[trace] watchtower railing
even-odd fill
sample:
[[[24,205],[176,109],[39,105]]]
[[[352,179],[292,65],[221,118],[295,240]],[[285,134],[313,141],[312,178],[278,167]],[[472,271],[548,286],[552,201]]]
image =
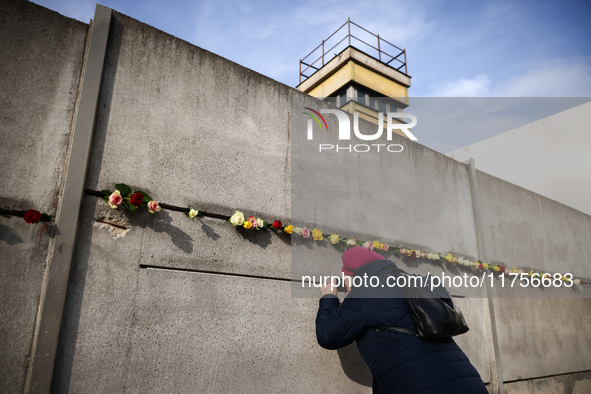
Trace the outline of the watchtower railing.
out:
[[[353,22],[348,17],[348,21],[341,25],[340,27],[300,61],[300,67],[299,80],[300,84],[317,71],[335,56],[338,54],[333,52],[336,48],[339,52],[347,46],[356,46],[352,43],[361,43],[360,51],[370,47],[370,52],[377,53],[377,57],[370,53],[367,54],[375,57],[380,61],[406,74],[407,74],[407,69],[406,50],[399,47],[387,41],[357,24]],[[336,34],[342,31],[346,26],[346,35],[333,45],[332,44],[340,35]],[[369,40],[374,41],[374,46],[364,40]],[[363,39],[353,33],[360,35],[364,34]],[[357,32],[352,32],[352,28],[357,30]],[[330,44],[330,48],[326,49]],[[384,50],[384,46],[388,51]]]

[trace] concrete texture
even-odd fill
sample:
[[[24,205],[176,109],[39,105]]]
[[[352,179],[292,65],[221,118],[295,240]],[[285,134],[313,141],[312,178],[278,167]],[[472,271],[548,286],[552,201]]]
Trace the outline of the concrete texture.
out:
[[[591,373],[586,372],[582,373],[575,373],[567,375],[547,377],[537,379],[515,382],[510,382],[504,384],[505,394],[532,394],[553,393],[576,394],[585,394],[591,392]]]
[[[0,7],[0,165],[0,207],[15,210],[35,209],[55,216],[58,207],[59,198],[81,70],[88,26],[26,1],[4,1]],[[0,363],[0,391],[4,393],[22,392],[31,350],[39,300],[50,246],[57,230],[52,226],[40,236],[42,224],[27,224],[20,218],[0,218],[0,348],[2,352]]]
[[[74,359],[73,378],[68,386],[61,386],[60,391],[84,392],[92,388],[101,392],[229,392],[237,390],[244,392],[370,392],[371,379],[358,355],[343,352],[319,350],[314,337],[314,322],[317,300],[294,300],[289,296],[287,283],[272,280],[149,269],[139,269],[130,262],[127,266],[134,271],[135,280],[130,284],[136,293],[130,310],[117,313],[123,320],[113,325],[112,317],[102,316],[108,320],[83,329],[91,336],[77,345]],[[91,373],[91,369],[106,365],[110,379]],[[87,278],[92,280],[111,268],[103,265]],[[104,341],[107,337],[112,338],[115,330],[121,331],[124,326],[125,335],[114,341]],[[323,379],[314,379],[319,365],[323,365]],[[356,383],[346,376],[351,373],[361,383]],[[117,291],[118,287],[107,288],[106,292]],[[339,355],[348,358],[341,363]]]
[[[215,208],[249,210],[253,213],[264,213],[272,217],[289,217],[289,115],[288,108],[291,89],[206,51],[115,12],[113,18],[104,79],[100,98],[94,149],[87,186],[94,188],[113,188],[115,183],[122,182],[143,188],[153,197],[171,204],[186,206],[199,203],[198,209]]]
[[[359,237],[383,237],[383,241],[477,258],[477,249],[469,173],[466,166],[415,143],[393,136],[406,150],[393,156],[312,157],[298,139],[306,122],[298,105],[322,109],[326,104],[116,12],[111,27],[87,184],[92,189],[114,188],[115,183],[124,182],[141,189],[162,202],[227,214],[236,209],[265,218],[324,224],[331,231]],[[83,202],[51,390],[55,392],[239,392],[370,392],[370,378],[354,347],[326,352],[315,343],[314,324],[317,298],[294,298],[291,280],[320,260],[331,263],[321,268],[329,274],[338,273],[340,252],[328,244],[297,240],[265,231],[242,231],[216,219],[189,220],[185,215],[167,210],[155,215],[112,211],[98,198],[87,196]],[[497,326],[504,380],[540,378],[555,374],[571,374],[589,368],[588,299],[495,300],[495,321],[491,322],[485,298],[456,299],[470,323],[470,331],[457,339],[485,380],[491,381],[489,336],[493,325]],[[557,270],[568,268],[583,275],[589,268],[577,263],[589,255],[588,217],[479,172],[486,246],[492,259]],[[37,250],[35,228],[0,217],[3,233],[2,254],[18,256],[7,272],[1,297],[10,300],[2,313],[23,320],[2,319],[3,340],[12,354],[3,370],[4,391],[20,392],[33,327],[36,304],[48,240]],[[440,266],[406,259],[397,262],[411,272],[423,272]],[[9,188],[9,194],[39,204],[36,198]],[[331,135],[318,133],[313,142],[330,141]],[[17,331],[14,347],[3,333]],[[16,162],[9,162],[8,173],[19,174]],[[104,221],[124,224],[125,229],[114,230]],[[464,273],[461,267],[444,267],[447,273]],[[46,11],[36,7],[26,13],[43,15]],[[15,300],[24,300],[22,319]],[[25,274],[31,282],[18,282]],[[367,131],[376,127],[362,122]]]
[[[587,327],[591,327],[591,306],[588,298],[581,299],[525,298],[523,299],[494,299],[494,305],[503,379],[508,380],[530,379],[535,377],[591,370],[591,360],[587,350],[591,344],[591,336]]]
[[[591,264],[583,263],[591,252],[591,217],[576,210],[485,173],[477,171],[483,209],[482,218],[485,228],[484,241],[487,246],[488,255],[491,262],[504,262],[507,266],[530,267],[551,272],[571,273],[578,277],[591,278]]]

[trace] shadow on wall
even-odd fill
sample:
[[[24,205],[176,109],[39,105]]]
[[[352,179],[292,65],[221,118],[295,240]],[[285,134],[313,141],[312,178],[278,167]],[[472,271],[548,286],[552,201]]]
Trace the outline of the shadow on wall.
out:
[[[372,387],[373,377],[367,365],[362,358],[358,351],[356,344],[354,343],[337,350],[341,365],[346,376],[353,381],[364,386]]]

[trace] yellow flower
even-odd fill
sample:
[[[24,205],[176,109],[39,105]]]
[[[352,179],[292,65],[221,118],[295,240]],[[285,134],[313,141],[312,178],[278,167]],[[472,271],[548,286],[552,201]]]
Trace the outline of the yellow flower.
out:
[[[249,229],[252,227],[252,222],[248,220],[246,221],[244,221],[243,226],[244,228]]]
[[[321,231],[316,228],[314,228],[312,232],[313,238],[314,240],[318,241],[323,240],[322,231]]]
[[[192,209],[191,208],[188,214],[189,218],[193,219],[195,217],[198,215],[198,210]]]
[[[453,259],[453,257],[451,253],[448,253],[444,258],[450,263],[452,263]]]
[[[497,272],[500,271],[500,267],[498,266],[493,266],[492,269]]]
[[[340,238],[338,234],[333,234],[329,236],[328,239],[332,245],[337,244],[339,242]]]
[[[384,244],[382,244],[378,241],[373,241],[373,247],[374,249],[381,250],[383,245]]]
[[[283,230],[286,233],[291,234],[293,230],[293,226],[291,225],[286,226]]]
[[[489,267],[488,263],[482,263],[483,267],[483,269],[488,269]]]

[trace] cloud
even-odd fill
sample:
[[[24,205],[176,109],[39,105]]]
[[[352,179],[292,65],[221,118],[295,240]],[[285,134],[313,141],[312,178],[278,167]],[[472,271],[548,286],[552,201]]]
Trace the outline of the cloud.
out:
[[[480,74],[475,77],[470,79],[463,78],[435,85],[430,90],[428,96],[433,97],[478,97],[487,96],[491,85],[490,79],[486,75]]]
[[[546,61],[523,73],[499,83],[493,91],[494,95],[501,97],[587,97],[591,96],[591,67],[588,62],[563,58],[559,58]]]

